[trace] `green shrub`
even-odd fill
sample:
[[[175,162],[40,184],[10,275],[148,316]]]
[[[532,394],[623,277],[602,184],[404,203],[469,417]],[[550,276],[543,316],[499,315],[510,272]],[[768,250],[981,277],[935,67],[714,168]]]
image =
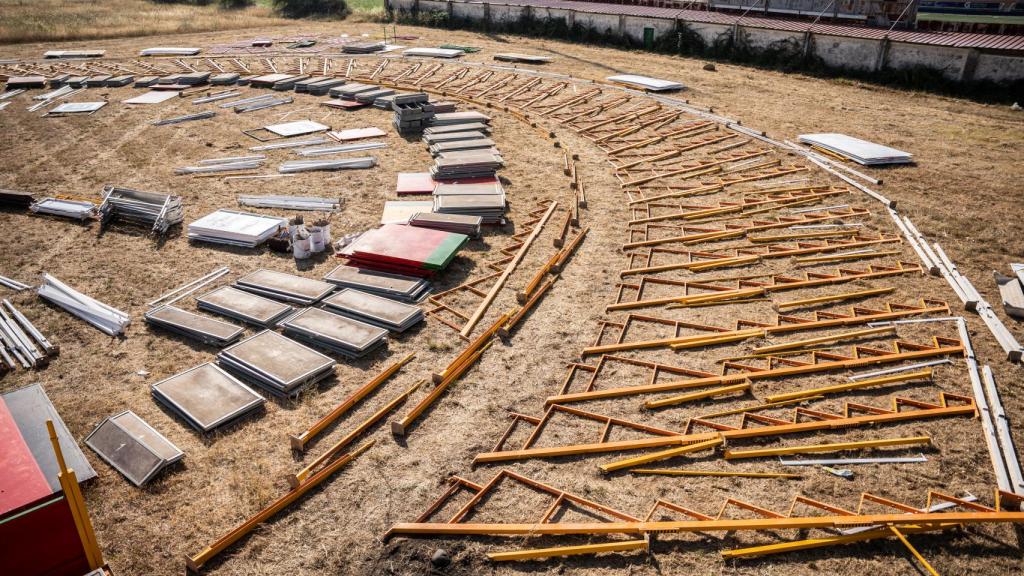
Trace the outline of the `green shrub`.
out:
[[[255,0],[218,0],[218,4],[220,8],[225,9],[241,9],[249,7],[255,5]]]
[[[290,18],[301,18],[313,16],[324,16],[343,17],[349,14],[349,10],[345,0],[273,0],[274,7],[283,15]]]

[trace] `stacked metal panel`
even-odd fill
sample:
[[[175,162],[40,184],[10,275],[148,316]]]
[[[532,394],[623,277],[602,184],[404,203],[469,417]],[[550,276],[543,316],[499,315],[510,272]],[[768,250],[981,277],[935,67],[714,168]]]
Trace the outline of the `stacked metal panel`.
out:
[[[215,86],[232,85],[237,83],[240,77],[238,73],[227,72],[214,75],[210,77],[210,83]]]
[[[294,82],[294,89],[296,93],[308,93],[308,85],[327,80],[331,80],[331,78],[324,76],[311,76],[304,79]]]
[[[42,366],[48,363],[50,357],[56,355],[59,351],[58,347],[50,343],[28,318],[23,315],[11,302],[5,299],[0,310],[0,373],[4,367],[15,368],[16,361],[26,368]]]
[[[403,50],[403,56],[440,58],[449,59],[459,57],[466,53],[462,50],[439,48],[419,47]]]
[[[553,61],[552,57],[543,56],[518,53],[501,53],[493,55],[493,59],[498,61],[522,63],[539,64],[547,63]]]
[[[211,345],[223,347],[239,339],[244,331],[242,327],[216,319],[200,315],[169,305],[164,305],[144,313],[144,320],[149,324],[163,328],[189,338]]]
[[[296,83],[312,78],[307,75],[297,75],[274,83],[271,88],[276,91],[290,91],[296,89]]]
[[[105,87],[122,87],[126,86],[130,84],[134,81],[134,76],[130,75],[120,75],[118,76],[114,76],[108,79],[104,84]]]
[[[268,195],[264,196],[246,195],[238,195],[238,201],[240,205],[249,207],[272,208],[302,211],[334,212],[340,209],[341,203],[340,199],[313,197],[289,196],[280,196]]]
[[[326,309],[357,320],[394,332],[401,333],[424,320],[423,310],[418,307],[357,290],[347,288],[324,300],[324,305]]]
[[[469,239],[464,235],[397,224],[387,224],[377,229],[366,232],[339,252],[355,266],[414,276],[428,276],[447,267],[458,251]]]
[[[480,140],[487,139],[488,136],[483,132],[478,130],[466,130],[441,133],[424,133],[423,140],[428,146],[444,143]]]
[[[806,134],[797,136],[799,142],[819,147],[852,160],[860,164],[870,166],[892,164],[904,164],[913,162],[913,155],[900,150],[838,133],[824,133],[820,134]]]
[[[281,326],[288,336],[325,349],[351,359],[359,358],[386,346],[388,330],[351,318],[316,308],[309,308],[299,312],[282,322]]]
[[[345,84],[346,80],[342,78],[332,78],[310,83],[306,86],[306,92],[312,95],[319,96],[323,96],[328,94],[330,89]]]
[[[179,224],[183,221],[184,213],[180,196],[141,191],[107,185],[103,189],[104,200],[99,208],[99,216],[104,225],[115,219],[119,219],[147,226],[155,233],[164,235],[171,226]]]
[[[91,324],[102,331],[112,336],[121,335],[130,323],[130,317],[125,313],[119,310],[78,292],[58,280],[49,274],[43,273],[42,282],[37,289],[38,295]]]
[[[607,81],[628,86],[642,90],[654,92],[671,91],[677,91],[686,88],[683,84],[673,81],[642,76],[625,74],[621,75],[610,76],[606,78]]]
[[[28,209],[35,199],[32,193],[28,192],[0,189],[0,206],[24,209]]]
[[[466,123],[455,123],[446,125],[432,126],[424,129],[423,133],[425,137],[458,132],[474,131],[484,133],[488,133],[492,130],[489,125],[482,122],[470,122]]]
[[[452,180],[478,178],[495,178],[496,171],[505,165],[501,156],[489,151],[469,151],[467,152],[445,153],[439,155],[430,169],[431,176],[436,180]]]
[[[315,304],[334,291],[335,286],[331,283],[272,270],[260,269],[238,279],[235,284],[236,288],[274,299],[301,305],[308,306]]]
[[[379,52],[385,49],[386,44],[382,41],[365,41],[361,42],[353,42],[347,43],[342,46],[342,53],[363,54],[369,54]]]
[[[77,201],[53,198],[46,197],[39,200],[31,204],[29,208],[32,212],[82,220],[96,217],[97,213],[97,209],[96,205],[88,201]]]
[[[414,226],[428,228],[463,234],[472,237],[476,237],[480,235],[483,218],[477,215],[469,215],[427,212],[414,214],[408,221],[409,225]]]
[[[252,382],[279,396],[295,396],[303,389],[333,374],[336,361],[295,341],[270,330],[265,330],[225,349],[217,355],[219,365],[231,370]],[[323,312],[313,308],[297,313],[302,314],[313,311]]]
[[[6,86],[7,90],[24,89],[32,89],[45,88],[46,84],[46,78],[42,76],[11,76],[6,79]]]
[[[190,425],[202,432],[208,432],[235,420],[257,409],[265,403],[265,398],[213,363],[205,363],[151,385],[151,394],[159,402],[181,417]]]
[[[397,92],[393,89],[387,88],[379,88],[374,90],[366,91],[355,94],[354,99],[358,102],[366,104],[374,104],[377,99],[393,95]]]
[[[188,236],[189,240],[224,244],[247,247],[255,247],[262,243],[282,229],[288,227],[287,219],[222,209],[216,211],[193,222],[188,225]]]
[[[263,327],[275,326],[279,320],[293,312],[291,306],[248,292],[225,286],[214,290],[197,298],[197,304],[199,308],[251,324]]]
[[[381,89],[377,85],[358,83],[352,82],[330,88],[329,95],[333,98],[345,100],[355,100],[356,95],[360,93]]]
[[[189,56],[199,54],[201,50],[200,48],[184,47],[156,47],[145,49],[140,51],[140,56]]]
[[[418,134],[432,121],[434,115],[434,109],[429,103],[429,97],[424,93],[414,93],[395,96],[391,102],[391,108],[394,112],[393,124],[400,135]]]
[[[295,76],[291,74],[275,73],[255,77],[249,80],[249,84],[255,88],[272,88],[275,83],[286,80]]]
[[[278,167],[278,172],[283,174],[313,171],[328,171],[354,169],[362,169],[371,168],[376,165],[376,158],[372,156],[365,156],[363,157],[335,159],[312,160],[302,160],[288,161],[281,163]]]
[[[440,113],[435,115],[430,124],[431,127],[448,126],[463,124],[472,124],[477,123],[490,124],[491,118],[485,114],[475,111],[460,112]]]
[[[339,265],[325,276],[324,280],[345,288],[353,288],[369,293],[404,302],[421,302],[431,290],[430,282],[422,278],[358,268],[346,265]]]
[[[184,458],[184,453],[165,437],[132,411],[129,410],[104,419],[85,439],[85,444],[136,486],[141,486],[149,481],[161,471]]]

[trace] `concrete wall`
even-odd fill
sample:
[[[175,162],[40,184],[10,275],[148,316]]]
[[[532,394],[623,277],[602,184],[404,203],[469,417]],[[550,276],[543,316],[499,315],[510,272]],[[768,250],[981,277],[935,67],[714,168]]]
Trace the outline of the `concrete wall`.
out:
[[[880,42],[875,40],[821,35],[813,35],[812,54],[820,59],[827,66],[838,69],[842,68],[866,71],[874,70],[881,46]]]
[[[776,47],[785,42],[795,43],[797,45],[803,45],[804,34],[794,32],[778,30],[772,30],[756,28],[749,28],[740,26],[748,47],[756,51]]]
[[[1024,78],[1024,58],[994,54],[980,53],[974,73],[975,80],[985,80],[995,82],[1010,82]]]
[[[893,42],[889,50],[885,67],[896,70],[900,70],[925,67],[941,71],[943,76],[951,80],[958,80],[969,50],[936,46]]]
[[[827,35],[811,34],[810,53],[826,66],[839,70],[875,71],[926,68],[938,71],[946,78],[955,81],[988,81],[1002,83],[1024,81],[1024,56],[995,53],[985,53],[969,49]],[[642,43],[644,28],[654,28],[656,39],[676,33],[677,21],[667,18],[639,17],[576,11],[568,8],[525,7],[483,2],[479,0],[465,1],[419,0],[418,5],[420,12],[450,12],[457,19],[484,21],[489,13],[490,22],[509,24],[516,22],[528,11],[535,20],[560,19],[570,26],[575,25],[603,33],[621,34],[637,44]],[[804,33],[741,26],[746,46],[754,52],[770,50],[786,42],[802,47],[805,40]],[[692,30],[709,46],[732,31],[732,25],[684,22],[688,29]],[[388,0],[389,7],[394,11],[412,13],[417,0]]]

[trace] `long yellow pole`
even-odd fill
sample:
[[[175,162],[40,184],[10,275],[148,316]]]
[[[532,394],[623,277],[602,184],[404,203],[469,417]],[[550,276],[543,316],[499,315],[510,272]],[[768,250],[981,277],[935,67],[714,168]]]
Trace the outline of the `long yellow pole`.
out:
[[[744,450],[727,450],[724,456],[726,460],[795,454],[825,452],[833,452],[878,447],[925,445],[930,444],[930,437],[924,436],[908,437],[839,443],[795,446],[777,448]]]
[[[58,465],[58,478],[71,512],[86,558],[91,570],[95,570],[104,565],[102,554],[98,546],[94,531],[80,489],[75,472],[67,467],[52,420],[46,420],[47,427]]]
[[[889,526],[889,530],[901,541],[908,550],[918,561],[927,572],[933,576],[939,576],[938,572],[934,569],[926,559],[921,555],[900,530],[894,526]]]
[[[409,362],[415,357],[415,353],[411,353],[406,356],[386,369],[353,393],[329,413],[319,420],[307,430],[297,435],[290,436],[291,446],[294,450],[303,451],[307,443],[351,409],[354,405],[373,391],[393,375],[403,366]]]
[[[806,390],[797,391],[766,396],[765,400],[770,403],[795,401],[811,397],[869,387],[878,386],[921,379],[931,379],[933,370],[929,368],[924,370],[905,374],[900,374],[869,379],[843,384]]]
[[[230,531],[212,544],[194,556],[186,558],[186,565],[191,570],[196,571],[218,554],[253,530],[258,525],[266,521],[298,499],[311,489],[325,480],[372,446],[374,442],[371,440],[343,457],[336,460],[318,472],[298,487],[290,491],[239,526]]]

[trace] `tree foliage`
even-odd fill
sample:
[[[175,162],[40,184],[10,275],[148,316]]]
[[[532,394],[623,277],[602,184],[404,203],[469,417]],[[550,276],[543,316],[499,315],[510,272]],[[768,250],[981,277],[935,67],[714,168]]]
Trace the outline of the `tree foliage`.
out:
[[[347,4],[345,0],[273,0],[274,6],[280,13],[286,17],[293,18],[301,18],[313,16],[324,16],[341,17],[346,16],[349,12]]]

